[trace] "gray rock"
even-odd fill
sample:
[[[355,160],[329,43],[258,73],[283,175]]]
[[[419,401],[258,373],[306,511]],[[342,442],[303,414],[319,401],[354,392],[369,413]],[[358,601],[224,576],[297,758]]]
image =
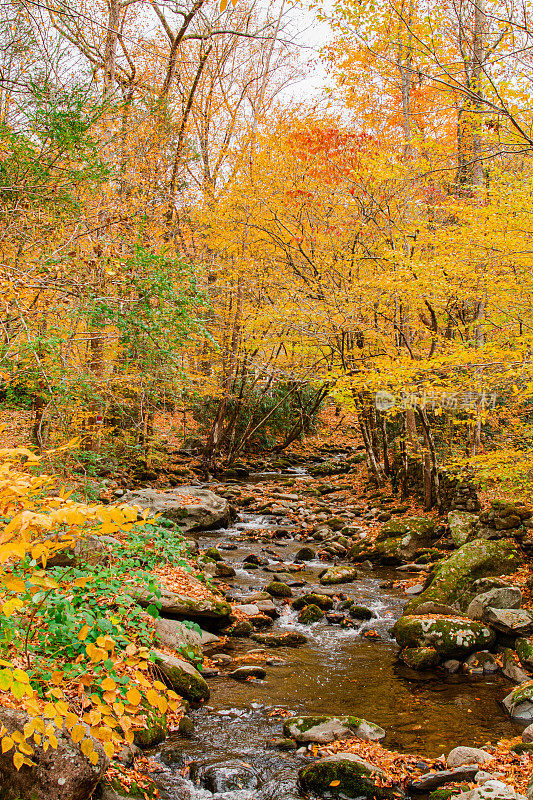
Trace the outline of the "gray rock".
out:
[[[185,625],[179,621],[161,617],[156,619],[152,619],[157,637],[161,644],[172,650],[177,651],[186,648],[191,648],[200,656],[203,647],[220,641],[219,637],[206,631],[201,630],[200,632]]]
[[[334,717],[330,716],[302,716],[286,720],[283,727],[283,732],[286,737],[294,739],[299,743],[318,743],[323,744],[355,737],[369,741],[378,741],[385,737],[385,731],[375,724],[353,716]]]
[[[13,750],[0,754],[0,762],[1,796],[6,800],[18,800],[22,798],[36,800],[85,800],[92,795],[93,791],[109,765],[109,760],[104,753],[101,744],[90,736],[88,727],[86,737],[91,741],[98,756],[98,763],[94,766],[81,751],[79,744],[74,744],[69,734],[58,728],[51,721],[58,744],[57,749],[51,747],[45,752],[42,746],[34,746],[34,752],[31,758],[34,763],[31,767],[23,766],[18,772],[13,763]],[[29,719],[25,713],[2,707],[0,711],[0,721],[10,734],[22,732]]]
[[[250,678],[264,679],[266,676],[266,671],[264,668],[257,666],[241,666],[229,673],[228,676],[236,680],[240,680],[244,681]]]
[[[518,686],[507,695],[502,702],[512,718],[529,724],[533,722],[533,683],[530,681]]]
[[[255,604],[241,604],[235,606],[236,610],[240,611],[240,612],[250,616],[252,615],[256,615],[260,613],[260,608]]]
[[[351,582],[357,578],[357,570],[352,566],[335,566],[327,569],[320,579],[320,583],[323,585],[333,585]]]
[[[467,792],[459,793],[454,800],[516,800],[524,797],[516,793],[511,787],[499,780],[490,780],[485,782],[482,786],[473,789]]]
[[[473,764],[435,772],[429,772],[417,778],[409,783],[408,789],[415,793],[420,793],[424,794],[452,782],[461,781],[471,781],[479,769],[477,764]]]
[[[218,622],[221,626],[228,622],[228,618],[231,613],[231,606],[225,601],[214,598],[194,599],[176,594],[167,589],[163,588],[159,600],[161,604],[161,614],[168,616],[173,616],[196,621],[208,620],[212,623]],[[144,590],[137,591],[133,590],[132,595],[142,607],[146,607],[154,603],[155,598]],[[203,590],[203,585],[198,581],[199,585]]]
[[[450,533],[454,543],[458,547],[464,545],[472,535],[474,530],[474,526],[478,518],[476,514],[454,510],[448,513],[448,524],[450,529]]]
[[[184,532],[206,530],[212,528],[227,527],[231,517],[231,511],[228,500],[206,489],[188,485],[175,488],[171,490],[163,491],[152,489],[141,489],[127,493],[122,499],[123,503],[137,508],[142,511],[149,509],[153,514],[158,513],[178,523],[180,528]]]
[[[446,761],[448,768],[454,768],[469,764],[482,764],[491,759],[491,755],[482,749],[464,746],[459,746],[451,750]]]
[[[502,673],[508,678],[515,683],[520,684],[527,682],[531,678],[528,674],[520,665],[516,652],[509,648],[504,648],[502,655]]]
[[[181,659],[156,650],[155,653],[157,666],[172,686],[173,690],[191,702],[198,703],[206,701],[210,695],[210,690],[205,680],[190,662]]]
[[[522,741],[526,743],[530,743],[533,742],[533,724],[531,724],[526,727],[522,733]]]
[[[497,630],[506,634],[513,635],[519,635],[533,631],[533,615],[528,611],[524,609],[504,609],[489,607],[485,609],[483,616],[484,620]]]
[[[467,616],[473,619],[482,619],[485,609],[489,607],[501,609],[516,609],[520,608],[522,601],[522,591],[517,587],[513,586],[496,588],[475,597],[470,603],[467,609]]]

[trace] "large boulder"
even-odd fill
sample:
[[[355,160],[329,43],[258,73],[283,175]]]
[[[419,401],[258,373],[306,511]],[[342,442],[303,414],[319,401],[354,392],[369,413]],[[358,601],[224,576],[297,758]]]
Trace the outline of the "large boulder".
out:
[[[13,764],[13,750],[0,754],[0,797],[4,800],[72,800],[85,800],[92,796],[93,791],[109,765],[109,760],[104,753],[100,743],[90,736],[88,727],[86,736],[91,742],[99,760],[94,766],[81,751],[80,745],[73,742],[68,732],[58,728],[51,721],[58,744],[57,749],[50,747],[46,751],[40,746],[34,745],[34,752],[30,759],[35,763],[31,767],[24,765],[18,771]],[[29,719],[26,713],[7,708],[0,708],[0,721],[11,735],[21,734]]]
[[[133,491],[126,494],[121,499],[124,504],[135,507],[142,511],[147,509],[154,514],[159,514],[178,523],[180,528],[184,532],[197,531],[227,527],[231,517],[231,510],[227,499],[223,498],[208,490],[193,486],[181,486],[170,490],[162,491],[148,488]]]
[[[220,638],[215,635],[200,629],[200,631],[186,626],[183,622],[176,620],[161,617],[152,621],[155,629],[156,637],[160,643],[171,650],[178,651],[189,657],[201,658],[203,647],[220,642]]]
[[[365,558],[387,565],[398,564],[411,560],[417,550],[431,545],[438,536],[436,532],[436,520],[424,517],[411,517],[403,519],[392,519],[383,525],[374,543],[358,542],[350,550],[350,558],[357,560]]]
[[[230,604],[213,596],[197,599],[176,594],[165,588],[161,588],[161,597],[156,598],[150,593],[144,590],[132,591],[132,595],[142,607],[148,607],[157,601],[161,603],[160,613],[165,616],[202,622],[208,622],[215,625],[222,625],[227,624],[232,610]]]
[[[294,739],[300,743],[328,743],[339,740],[343,740],[355,737],[369,741],[378,741],[385,737],[385,732],[382,728],[375,724],[354,716],[335,717],[331,716],[302,716],[286,720],[283,727],[284,736]]]
[[[352,753],[347,752],[336,754],[322,759],[304,767],[299,771],[299,782],[303,790],[322,798],[337,797],[358,798],[363,797],[380,799],[393,797],[394,793],[392,789],[382,786],[385,773],[380,769]]]
[[[482,623],[463,618],[452,617],[430,616],[419,617],[411,615],[407,615],[400,618],[392,628],[392,632],[402,650],[406,648],[434,648],[440,657],[449,658],[453,656],[463,657],[476,650],[481,650],[490,646],[495,641],[495,634],[489,627]]]
[[[483,617],[485,621],[497,630],[510,636],[519,636],[533,631],[533,615],[528,610],[516,608],[504,609],[489,607],[485,609]]]
[[[209,699],[210,694],[210,690],[206,681],[190,662],[172,655],[159,651],[155,651],[155,663],[174,691],[186,699],[193,703],[201,703]]]
[[[412,614],[423,603],[430,601],[442,604],[459,606],[465,597],[470,601],[473,581],[491,575],[502,575],[514,572],[521,563],[522,558],[516,545],[512,540],[488,541],[477,539],[464,545],[435,567],[430,585],[419,595],[408,603],[405,613]]]
[[[457,510],[449,511],[448,518],[448,523],[450,530],[450,534],[455,545],[459,547],[465,544],[473,536],[474,526],[478,519],[477,514]]]
[[[469,604],[466,612],[468,617],[475,619],[482,619],[485,609],[490,608],[510,609],[519,608],[522,602],[522,592],[518,587],[509,585],[504,587],[497,587],[476,596]]]

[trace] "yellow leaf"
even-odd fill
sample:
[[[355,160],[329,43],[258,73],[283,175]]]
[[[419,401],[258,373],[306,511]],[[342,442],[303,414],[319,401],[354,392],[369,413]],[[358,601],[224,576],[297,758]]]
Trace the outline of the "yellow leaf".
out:
[[[329,786],[334,787],[339,786],[340,784],[340,780],[334,780],[330,782]]]
[[[5,753],[12,749],[14,745],[14,742],[12,738],[8,736],[4,736],[1,741],[2,753]]]
[[[110,677],[108,677],[103,680],[101,684],[101,688],[105,691],[113,691],[116,687],[116,682]]]
[[[136,688],[131,688],[126,692],[126,697],[129,703],[134,706],[138,706],[142,699],[141,695]]]
[[[82,741],[86,734],[86,730],[84,726],[77,724],[70,730],[70,734],[73,741],[76,744]]]
[[[98,756],[97,752],[93,750],[87,756],[90,762],[95,766],[98,762]]]
[[[90,753],[94,751],[94,747],[93,743],[91,739],[84,739],[81,744],[81,750],[84,755],[89,756]]]
[[[87,637],[89,631],[89,627],[88,625],[84,625],[80,630],[78,633],[77,637],[79,641],[85,641]]]
[[[21,753],[17,752],[16,752],[13,757],[13,761],[15,766],[18,772],[25,761],[24,757]]]

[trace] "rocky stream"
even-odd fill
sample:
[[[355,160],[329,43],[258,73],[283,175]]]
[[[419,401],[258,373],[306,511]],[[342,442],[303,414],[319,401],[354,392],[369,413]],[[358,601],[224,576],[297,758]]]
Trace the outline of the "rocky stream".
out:
[[[207,619],[195,619],[212,632],[204,649],[212,665],[204,671],[211,695],[206,703],[191,710],[179,735],[173,734],[151,752],[159,766],[156,779],[163,795],[172,800],[295,800],[304,796],[388,796],[386,791],[351,790],[340,772],[340,781],[328,781],[325,793],[313,794],[313,784],[297,780],[303,768],[326,755],[325,743],[355,735],[380,741],[386,748],[419,755],[418,772],[430,772],[424,763],[459,747],[474,748],[519,735],[530,720],[512,717],[502,703],[517,682],[531,679],[515,658],[518,680],[510,668],[502,673],[502,646],[511,642],[507,632],[496,647],[492,629],[484,629],[491,638],[485,644],[442,649],[433,641],[408,641],[402,652],[417,652],[401,661],[392,629],[408,602],[418,601],[423,585],[394,586],[400,580],[418,576],[429,558],[413,557],[365,559],[365,525],[380,519],[390,526],[406,512],[393,497],[373,508],[372,499],[352,497],[341,475],[312,475],[301,467],[198,485],[239,504],[239,514],[223,527],[194,533],[207,572],[222,585],[237,614],[231,627],[222,630]],[[485,794],[473,799],[516,796],[488,772]],[[473,779],[479,768],[467,754],[449,780]],[[448,605],[420,608],[419,621],[433,611],[433,624],[447,614],[465,615]],[[415,780],[407,793],[419,796],[447,782],[442,780],[417,786]],[[454,552],[448,529],[441,527],[433,536]],[[468,581],[478,581],[488,572],[475,568]],[[300,727],[289,727],[293,718],[306,717]],[[466,512],[460,522],[473,524]],[[311,510],[304,498],[315,498]],[[491,586],[480,585],[474,596]],[[264,502],[266,490],[274,502]]]

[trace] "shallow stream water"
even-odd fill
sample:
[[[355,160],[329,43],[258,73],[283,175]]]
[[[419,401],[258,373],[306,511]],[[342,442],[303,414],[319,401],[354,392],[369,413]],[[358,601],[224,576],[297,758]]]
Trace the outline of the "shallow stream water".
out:
[[[478,677],[415,672],[397,662],[397,647],[388,633],[406,601],[404,593],[380,586],[386,578],[399,576],[393,569],[362,572],[354,583],[335,587],[374,611],[375,618],[349,630],[320,621],[308,627],[298,624],[295,613],[288,605],[269,632],[296,630],[308,636],[308,643],[300,647],[268,650],[276,663],[267,664],[265,681],[239,682],[222,675],[210,679],[211,697],[208,706],[192,712],[195,728],[193,739],[169,738],[158,754],[162,769],[159,783],[171,800],[292,800],[300,797],[296,785],[297,768],[306,760],[299,754],[272,749],[270,741],[282,736],[283,714],[351,714],[379,724],[388,732],[382,743],[388,748],[428,756],[445,754],[456,745],[481,745],[499,738],[516,736],[519,730],[499,704],[512,685],[499,675]],[[240,595],[263,588],[273,576],[266,571],[242,569],[243,558],[253,552],[270,558],[271,565],[280,561],[291,563],[302,543],[294,540],[266,543],[249,539],[251,532],[268,525],[269,519],[244,513],[234,528],[216,532],[200,540],[200,547],[236,545],[236,550],[222,550],[226,562],[235,566],[238,575],[227,581]],[[294,580],[307,580],[305,591],[311,591],[326,563],[316,561],[305,564],[305,570],[294,575]],[[260,647],[250,639],[230,639],[226,652],[235,656]],[[373,639],[362,635],[369,627],[379,635]],[[218,783],[205,776],[220,775]]]

